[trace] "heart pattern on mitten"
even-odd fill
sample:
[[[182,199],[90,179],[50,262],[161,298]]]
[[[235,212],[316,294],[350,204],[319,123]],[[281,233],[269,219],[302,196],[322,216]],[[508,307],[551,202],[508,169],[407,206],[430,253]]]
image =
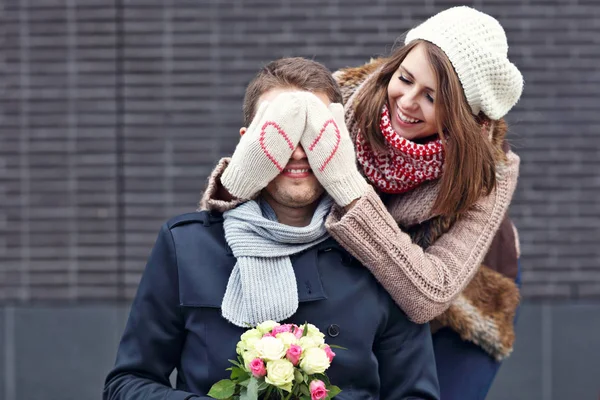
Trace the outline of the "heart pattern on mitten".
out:
[[[336,142],[332,149],[330,153],[319,168],[319,172],[323,172],[326,167],[332,159],[337,151],[341,140],[341,134],[339,129],[337,125],[333,119],[328,119],[323,125],[318,135],[309,147],[309,151],[314,151],[314,149],[318,143],[324,135],[326,131],[334,134],[336,138]],[[333,131],[329,129],[331,125],[333,127]]]
[[[294,144],[286,133],[278,124],[273,121],[266,121],[262,126],[259,139],[260,145],[262,149],[265,154],[273,163],[279,170],[279,171],[283,171],[283,168],[279,162],[275,158],[271,152],[270,152],[265,143],[265,139],[267,134],[267,128],[271,126],[271,127],[275,128],[275,131],[284,138],[287,144],[292,151],[294,150]],[[272,132],[274,130],[270,129],[268,130]]]

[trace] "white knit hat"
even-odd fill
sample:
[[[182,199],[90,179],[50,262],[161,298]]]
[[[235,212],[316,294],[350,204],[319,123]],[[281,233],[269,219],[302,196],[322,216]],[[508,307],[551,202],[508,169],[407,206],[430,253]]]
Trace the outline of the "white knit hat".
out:
[[[480,111],[493,120],[501,119],[518,101],[523,89],[523,78],[517,67],[508,60],[508,46],[505,32],[497,20],[486,14],[466,6],[460,6],[441,11],[407,33],[405,44],[418,39],[423,39],[436,45],[443,50],[451,62],[458,76],[473,114],[477,115]]]

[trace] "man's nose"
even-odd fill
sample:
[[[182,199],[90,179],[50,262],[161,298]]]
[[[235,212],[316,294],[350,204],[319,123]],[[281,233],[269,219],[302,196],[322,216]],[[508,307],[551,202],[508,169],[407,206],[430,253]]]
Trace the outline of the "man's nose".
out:
[[[302,146],[302,145],[299,144],[293,152],[291,158],[291,159],[296,160],[302,160],[307,158],[307,156]]]

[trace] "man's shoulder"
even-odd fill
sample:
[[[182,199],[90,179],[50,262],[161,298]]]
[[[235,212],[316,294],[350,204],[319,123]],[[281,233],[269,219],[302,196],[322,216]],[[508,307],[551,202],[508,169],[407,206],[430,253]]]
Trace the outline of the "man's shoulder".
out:
[[[176,248],[180,249],[186,253],[192,252],[192,249],[203,251],[214,252],[220,250],[226,253],[228,247],[225,238],[222,214],[208,211],[198,211],[183,214],[173,217],[166,222],[163,228],[168,230],[175,244]]]
[[[209,227],[212,225],[218,225],[223,223],[223,217],[221,213],[202,210],[203,211],[198,211],[181,214],[170,219],[166,223],[167,228],[170,230],[183,226],[194,224],[199,224],[205,227]]]

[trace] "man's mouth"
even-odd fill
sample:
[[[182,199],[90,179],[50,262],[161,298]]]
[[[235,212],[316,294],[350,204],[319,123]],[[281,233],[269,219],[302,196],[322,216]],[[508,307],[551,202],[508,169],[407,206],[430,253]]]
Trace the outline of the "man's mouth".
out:
[[[293,178],[303,178],[312,175],[312,170],[309,168],[286,168],[282,171],[282,175]]]

